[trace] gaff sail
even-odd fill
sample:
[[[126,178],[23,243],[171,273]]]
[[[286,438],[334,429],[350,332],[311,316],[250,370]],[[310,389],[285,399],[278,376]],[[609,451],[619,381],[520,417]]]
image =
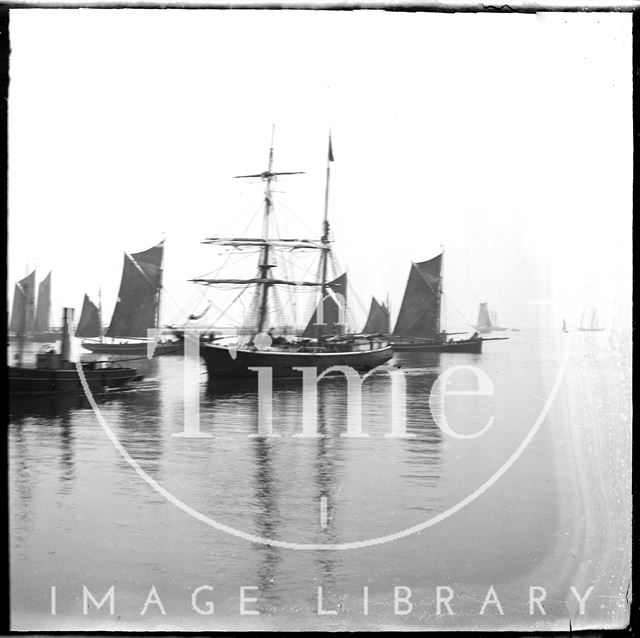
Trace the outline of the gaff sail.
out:
[[[368,317],[362,332],[366,334],[388,333],[390,328],[390,322],[389,311],[386,305],[377,301],[374,296],[372,299]]]
[[[16,333],[24,334],[33,330],[34,322],[35,298],[35,270],[15,285],[10,324],[10,330]]]
[[[492,322],[491,317],[488,310],[488,302],[484,302],[480,304],[478,314],[477,323],[476,328],[481,331],[490,331],[493,326]]]
[[[164,244],[164,240],[146,251],[130,254],[125,253],[122,276],[117,302],[114,311],[106,336],[111,337],[146,337],[148,328],[158,328],[160,293],[162,286],[162,269]]]
[[[43,280],[39,283],[36,311],[35,316],[34,330],[36,333],[41,332],[46,332],[50,330],[51,291],[51,271]]]
[[[80,317],[75,333],[75,337],[86,338],[101,336],[100,313],[98,308],[89,298],[86,294],[85,294]]]
[[[399,337],[414,337],[426,339],[437,339],[440,329],[441,290],[442,280],[442,253],[429,260],[412,264],[400,310],[393,334]]]
[[[345,331],[345,323],[346,307],[340,306],[346,306],[347,290],[347,274],[346,272],[341,275],[332,281],[327,283],[326,287],[332,291],[334,295],[328,292],[318,305],[322,304],[322,320],[321,325],[316,325],[318,312],[317,307],[302,334],[303,337],[310,338],[314,338],[318,336],[325,336],[337,334],[343,334]]]

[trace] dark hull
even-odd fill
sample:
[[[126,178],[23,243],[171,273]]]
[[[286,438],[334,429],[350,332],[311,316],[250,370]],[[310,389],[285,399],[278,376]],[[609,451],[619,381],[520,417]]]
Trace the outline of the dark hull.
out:
[[[214,380],[240,379],[257,378],[257,372],[248,369],[252,367],[270,367],[274,378],[302,378],[302,373],[293,369],[295,367],[315,367],[319,373],[333,366],[349,366],[359,372],[365,372],[385,363],[392,358],[392,350],[390,346],[369,350],[341,352],[316,353],[310,352],[262,351],[237,349],[235,359],[231,357],[231,352],[227,347],[210,344],[201,344],[200,353],[205,362],[210,383]]]
[[[393,352],[448,352],[471,353],[478,354],[482,352],[483,339],[471,339],[469,340],[460,340],[447,343],[392,343]]]
[[[9,367],[9,386],[10,394],[22,394],[83,393],[80,377],[75,369],[49,369]],[[84,374],[90,389],[92,393],[101,393],[111,389],[123,387],[131,381],[141,379],[136,369],[128,368],[110,368],[106,369],[84,369]]]
[[[132,356],[147,356],[147,342],[131,343],[103,343],[99,342],[83,341],[81,347],[96,354]],[[156,344],[153,356],[169,355],[174,354],[178,355],[183,353],[183,341],[176,341],[178,342]]]

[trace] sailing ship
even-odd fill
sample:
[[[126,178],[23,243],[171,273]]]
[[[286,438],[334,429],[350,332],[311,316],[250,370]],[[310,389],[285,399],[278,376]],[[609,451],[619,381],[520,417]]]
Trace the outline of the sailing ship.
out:
[[[270,231],[274,210],[271,185],[279,176],[300,174],[297,172],[277,172],[273,170],[273,132],[267,170],[259,174],[235,176],[239,178],[260,178],[264,184],[264,204],[262,224],[262,236],[258,238],[207,238],[204,243],[238,248],[243,247],[257,248],[259,252],[257,273],[252,277],[239,279],[196,278],[190,281],[203,285],[238,284],[254,290],[253,300],[240,334],[235,343],[200,342],[200,355],[205,361],[209,381],[229,379],[256,378],[255,367],[269,367],[274,377],[300,377],[299,367],[316,367],[318,374],[334,366],[348,366],[360,372],[371,370],[392,358],[392,351],[387,339],[379,336],[346,333],[345,318],[347,278],[346,273],[328,282],[328,265],[331,249],[328,215],[330,172],[333,155],[331,140],[329,135],[325,190],[324,215],[320,240],[273,238]],[[279,286],[310,287],[319,291],[320,301],[302,334],[292,335],[277,327],[270,328],[269,318],[277,301]],[[273,272],[277,265],[277,256],[280,249],[317,251],[319,256],[316,280],[295,280],[275,276]]]
[[[83,306],[76,335],[87,339],[82,342],[82,347],[96,354],[146,356],[148,348],[148,328],[159,328],[160,304],[162,284],[164,239],[160,243],[142,252],[130,254],[125,252],[121,281],[117,300],[110,324],[105,335],[102,329],[101,310],[85,295]],[[157,340],[153,356],[182,353],[182,340],[178,338],[168,340],[163,338]]]
[[[61,334],[61,352],[57,353],[51,346],[45,346],[46,350],[37,354],[35,367],[22,366],[22,342],[18,357],[18,365],[8,367],[9,377],[9,390],[11,395],[26,395],[30,396],[55,393],[83,393],[84,389],[75,364],[71,359],[71,336],[73,316],[73,308],[63,308],[63,326]],[[142,379],[137,370],[133,368],[119,366],[108,361],[94,361],[81,364],[84,377],[92,393],[102,393],[112,389],[125,387],[130,382]],[[22,317],[26,321],[30,315],[25,310]]]
[[[35,287],[36,274],[35,270],[15,284],[11,317],[9,325],[10,337],[14,339],[22,339],[33,342],[54,342],[62,336],[60,330],[52,329],[50,324],[51,304],[51,272],[41,281],[38,287],[37,304],[36,300]],[[23,325],[23,314],[25,319]]]
[[[441,313],[443,289],[443,278],[442,271],[444,251],[432,258],[422,262],[412,263],[403,299],[392,337],[393,351],[459,352],[468,353],[481,353],[483,341],[506,339],[506,337],[485,338],[476,332],[469,337],[454,339],[450,336],[466,333],[448,333],[441,327]]]
[[[479,306],[478,316],[475,328],[481,334],[489,334],[493,332],[505,331],[509,329],[498,325],[496,313],[489,311],[487,302],[482,302]]]
[[[583,311],[579,328],[579,331],[588,332],[600,332],[606,330],[601,324],[597,310],[593,307],[592,309]]]

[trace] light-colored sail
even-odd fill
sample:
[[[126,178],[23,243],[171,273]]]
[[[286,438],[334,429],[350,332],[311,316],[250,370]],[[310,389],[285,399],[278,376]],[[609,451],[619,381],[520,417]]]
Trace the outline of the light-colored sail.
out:
[[[34,326],[35,306],[35,277],[36,275],[35,270],[26,277],[21,280],[15,285],[10,324],[10,330],[15,333],[24,334],[32,331]]]
[[[39,285],[36,310],[35,315],[34,332],[46,332],[50,330],[51,292],[51,272],[49,272]]]

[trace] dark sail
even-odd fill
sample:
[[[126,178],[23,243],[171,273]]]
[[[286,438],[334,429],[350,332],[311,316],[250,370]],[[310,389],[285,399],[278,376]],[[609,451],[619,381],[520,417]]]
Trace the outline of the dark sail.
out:
[[[89,298],[86,294],[85,294],[80,317],[75,334],[76,337],[85,338],[101,336],[100,314],[98,308]]]
[[[432,259],[422,262],[412,264],[404,296],[394,331],[395,336],[417,337],[428,339],[436,339],[440,329],[440,306],[442,253]]]
[[[369,314],[365,325],[362,332],[366,334],[388,333],[389,329],[389,311],[385,304],[380,304],[373,296],[372,299]]]
[[[346,308],[340,309],[335,300],[328,293],[322,301],[323,305],[323,325],[316,326],[317,309],[313,314],[307,326],[301,335],[304,337],[314,338],[319,334],[323,336],[345,333],[345,325],[339,323],[341,319],[344,321],[344,317]],[[347,274],[345,273],[327,284],[327,287],[343,296],[345,305],[346,305],[347,289]]]
[[[34,332],[47,332],[50,328],[51,292],[51,271],[39,285],[34,328]]]
[[[122,278],[117,301],[109,328],[106,334],[109,337],[146,337],[148,328],[158,327],[159,296],[162,285],[162,269],[164,241],[147,250],[129,255],[125,253]]]
[[[35,271],[34,271],[18,282],[15,286],[10,323],[10,330],[16,333],[24,334],[33,330],[34,322],[35,298]]]
[[[488,309],[488,302],[484,302],[480,303],[477,322],[476,328],[481,331],[483,330],[490,331],[492,327],[492,323],[490,315]]]

